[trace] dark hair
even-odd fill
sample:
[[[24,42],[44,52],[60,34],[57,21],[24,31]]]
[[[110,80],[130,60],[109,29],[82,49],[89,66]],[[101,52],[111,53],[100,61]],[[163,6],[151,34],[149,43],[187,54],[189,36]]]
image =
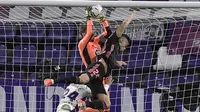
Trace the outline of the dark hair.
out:
[[[130,37],[126,34],[122,34],[122,36],[123,36],[127,39],[128,43],[128,46],[126,47],[130,47],[131,45],[131,41]]]
[[[87,25],[82,25],[82,26],[80,30],[80,34],[85,33],[86,33],[87,29]]]

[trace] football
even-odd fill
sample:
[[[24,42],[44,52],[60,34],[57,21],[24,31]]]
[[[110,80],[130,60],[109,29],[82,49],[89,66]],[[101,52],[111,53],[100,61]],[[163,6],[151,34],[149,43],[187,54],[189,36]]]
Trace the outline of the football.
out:
[[[103,15],[103,7],[100,5],[94,5],[96,6],[92,6],[91,13],[92,18],[94,19],[98,19],[102,17]]]

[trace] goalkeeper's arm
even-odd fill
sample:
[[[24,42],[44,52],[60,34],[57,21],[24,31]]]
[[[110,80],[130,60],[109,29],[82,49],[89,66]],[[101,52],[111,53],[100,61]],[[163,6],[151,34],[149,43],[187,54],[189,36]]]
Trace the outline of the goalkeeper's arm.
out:
[[[105,18],[103,15],[100,19],[100,22],[102,22],[104,29],[104,33],[103,31],[102,36],[106,38],[110,36],[112,33],[109,23]]]
[[[93,23],[92,20],[88,20],[87,23],[87,30],[85,36],[84,34],[83,40],[82,38],[78,44],[78,49],[83,62],[86,67],[88,66],[88,64],[84,57],[84,56],[83,52],[87,45],[87,44],[92,36],[92,27]]]
[[[104,28],[104,32],[98,36],[94,38],[94,41],[101,42],[99,43],[104,43],[107,37],[108,38],[112,33],[112,32],[108,21],[102,16],[100,19],[100,22],[102,22]]]
[[[135,11],[133,11],[133,13],[123,21],[121,25],[116,29],[116,33],[117,37],[121,37],[124,32],[125,29],[130,23],[133,19],[135,15]]]

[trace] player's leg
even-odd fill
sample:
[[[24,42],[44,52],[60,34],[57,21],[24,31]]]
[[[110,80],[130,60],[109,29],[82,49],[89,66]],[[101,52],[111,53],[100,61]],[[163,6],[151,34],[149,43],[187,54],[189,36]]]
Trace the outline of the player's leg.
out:
[[[73,83],[80,84],[86,84],[90,82],[91,80],[98,79],[102,79],[104,77],[105,73],[105,66],[106,65],[102,64],[102,62],[98,62],[91,64],[85,72],[81,73],[81,75],[77,76],[68,77],[60,79],[45,79],[44,81],[44,85],[47,86],[51,86],[52,84],[59,83],[64,83],[69,84]]]
[[[78,77],[79,79],[79,83],[84,84],[88,83],[90,81],[90,77],[89,77],[88,73],[84,73],[82,74]]]
[[[107,100],[106,102],[106,100],[107,96],[104,94],[100,95],[100,93],[98,97],[100,98],[100,97],[103,99],[99,100],[87,101],[85,102],[81,100],[80,100],[78,104],[79,110],[83,110],[80,112],[100,112],[105,111],[103,112],[108,112],[110,111],[109,107],[110,109],[110,101]]]
[[[62,78],[56,79],[48,79],[44,80],[44,82],[45,86],[49,86],[53,84],[60,83],[69,84],[73,83],[78,84],[87,84],[90,80],[89,74],[87,73],[81,73],[81,75],[79,76],[74,76]]]
[[[89,107],[93,109],[104,110],[105,110],[109,109],[110,105],[110,101],[108,96],[106,92],[103,83],[102,85],[102,80],[98,79],[95,79],[91,81],[88,85],[88,86],[91,90],[93,98],[93,100],[91,101],[86,101],[85,104],[86,102],[86,107]]]
[[[99,100],[105,103],[104,107],[105,106],[107,106],[103,109],[109,109],[111,105],[110,100],[107,94],[97,94],[97,96],[98,100]]]
[[[104,110],[109,110],[109,109],[111,105],[109,98],[106,94],[101,94],[101,93],[97,95],[98,99],[99,100],[95,100],[90,102],[91,101],[86,101],[85,104],[86,102],[86,107],[89,107],[93,109]]]
[[[113,79],[112,76],[107,76],[109,77],[104,78],[103,83],[105,89],[109,98],[110,99],[108,90],[110,85],[113,83]],[[99,112],[99,110],[95,109],[94,109],[87,107],[86,109],[81,112]],[[103,112],[107,112],[108,111],[109,112],[109,110]],[[87,86],[92,87],[90,85]]]

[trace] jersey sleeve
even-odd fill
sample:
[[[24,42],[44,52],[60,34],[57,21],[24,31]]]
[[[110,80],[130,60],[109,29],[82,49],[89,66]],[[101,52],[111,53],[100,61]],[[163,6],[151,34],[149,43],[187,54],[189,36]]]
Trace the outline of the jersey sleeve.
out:
[[[105,21],[103,22],[104,32],[102,34],[103,37],[107,37],[112,33],[111,30],[110,26],[108,22],[109,21]]]
[[[81,39],[78,45],[78,49],[83,62],[86,67],[86,69],[88,65],[85,58],[84,57],[83,51],[86,47],[92,35],[92,26],[93,24],[92,20],[88,20],[87,23],[87,30],[86,35],[82,38],[84,39]]]
[[[103,51],[106,52],[111,50],[114,45],[115,47],[115,45],[118,41],[118,36],[117,38],[116,32],[115,32],[111,34],[107,40],[106,38],[106,42],[105,42],[103,47]]]
[[[98,36],[93,39],[98,42],[104,43],[106,39],[104,38],[108,38],[112,33],[110,26],[108,22],[109,21],[105,21],[103,22],[104,32]]]
[[[116,45],[114,44],[118,43],[118,39],[119,39],[116,33],[117,32],[113,32],[106,40],[107,44],[106,43],[106,48],[110,48],[111,45]]]
[[[109,60],[114,60],[112,61],[112,64],[115,59],[115,57],[119,49],[119,44],[118,39],[119,39],[116,34],[116,32],[115,32],[111,34],[109,38],[108,38],[104,44],[103,48],[102,52],[103,51],[105,57],[111,59]],[[110,63],[111,65],[111,62],[109,62]]]

